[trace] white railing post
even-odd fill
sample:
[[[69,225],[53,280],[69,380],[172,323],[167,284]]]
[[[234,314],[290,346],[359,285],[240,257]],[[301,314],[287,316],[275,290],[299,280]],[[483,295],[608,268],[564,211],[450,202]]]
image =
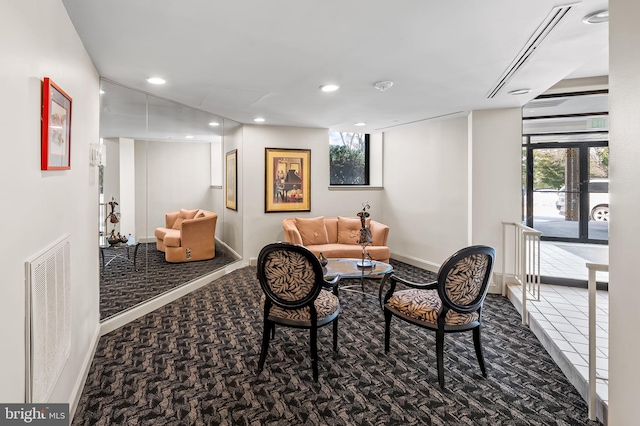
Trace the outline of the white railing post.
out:
[[[596,416],[597,412],[596,407],[596,271],[608,271],[608,264],[585,263],[589,273],[588,290],[588,318],[589,338],[588,342],[589,360],[589,379],[588,384],[589,388],[588,403],[588,415],[590,420],[596,420]]]
[[[506,262],[507,240],[507,227],[514,227],[514,245],[513,249],[514,257],[513,269],[514,273],[514,278],[522,287],[522,324],[527,325],[527,292],[540,301],[540,286],[541,282],[540,273],[540,259],[541,255],[540,250],[540,240],[541,232],[534,229],[515,222],[502,222],[503,226],[503,236],[502,240],[503,248],[502,258],[503,260],[503,295],[506,295],[506,283],[507,267]]]

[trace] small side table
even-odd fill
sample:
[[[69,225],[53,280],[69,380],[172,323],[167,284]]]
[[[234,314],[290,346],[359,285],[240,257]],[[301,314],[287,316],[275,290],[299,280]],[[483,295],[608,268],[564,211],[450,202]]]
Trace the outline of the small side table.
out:
[[[128,239],[126,243],[121,242],[114,245],[108,244],[107,239],[109,237],[100,237],[100,251],[102,263],[102,271],[104,272],[105,267],[109,265],[114,259],[118,258],[125,259],[133,264],[134,271],[138,271],[136,266],[138,249],[140,244],[133,235],[129,234],[127,237]],[[105,250],[114,250],[114,255],[110,260],[105,263]],[[131,261],[130,253],[130,248],[134,248],[133,259]],[[126,250],[126,258],[121,252],[122,250]]]

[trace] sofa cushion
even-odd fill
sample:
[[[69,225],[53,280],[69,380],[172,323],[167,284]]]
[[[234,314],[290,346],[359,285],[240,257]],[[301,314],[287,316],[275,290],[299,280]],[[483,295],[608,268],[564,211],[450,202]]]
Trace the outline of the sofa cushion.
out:
[[[360,218],[338,217],[338,238],[337,242],[340,244],[358,244],[359,234],[361,227],[361,223]],[[366,219],[365,224],[368,226],[370,219]]]
[[[324,223],[324,217],[319,217],[315,218],[295,218],[296,226],[301,236],[303,244],[304,246],[310,245],[325,244],[329,243],[328,235]]]
[[[317,256],[321,253],[327,258],[353,258],[360,259],[362,256],[362,250],[359,245],[349,244],[329,244],[305,246]],[[373,260],[385,262],[389,263],[390,253],[390,249],[386,246],[375,246],[371,245],[366,247],[366,251]]]
[[[197,209],[191,210],[181,209],[179,215],[180,218],[187,219],[194,219],[199,210]]]

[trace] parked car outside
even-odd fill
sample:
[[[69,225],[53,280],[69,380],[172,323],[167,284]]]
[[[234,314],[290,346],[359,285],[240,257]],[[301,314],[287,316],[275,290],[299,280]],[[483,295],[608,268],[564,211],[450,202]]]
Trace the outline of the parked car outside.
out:
[[[589,182],[589,210],[590,212],[589,219],[596,221],[609,221],[609,178],[592,178]],[[556,207],[558,210],[560,215],[565,216],[565,205],[566,193],[565,186],[562,186],[558,192],[558,198],[556,202]]]

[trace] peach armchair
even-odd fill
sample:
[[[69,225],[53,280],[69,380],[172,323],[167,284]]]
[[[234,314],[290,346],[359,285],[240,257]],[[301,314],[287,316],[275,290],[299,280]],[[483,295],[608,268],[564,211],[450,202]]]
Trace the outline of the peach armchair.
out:
[[[156,228],[155,233],[157,249],[165,254],[166,261],[174,263],[213,259],[215,255],[215,231],[218,214],[204,210],[189,210],[181,209],[180,211],[167,213],[165,217],[166,227]]]

